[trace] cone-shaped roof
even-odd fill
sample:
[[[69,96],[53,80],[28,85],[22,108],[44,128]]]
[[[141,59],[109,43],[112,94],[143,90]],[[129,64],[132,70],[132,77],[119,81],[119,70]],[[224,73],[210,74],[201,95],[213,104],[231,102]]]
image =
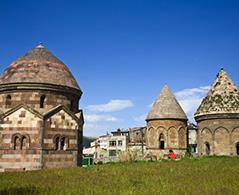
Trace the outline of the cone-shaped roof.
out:
[[[0,79],[0,84],[19,83],[41,83],[52,84],[70,87],[80,90],[79,86],[71,73],[65,64],[56,57],[41,44],[40,44],[23,56],[19,58],[9,65],[7,69],[3,73]]]
[[[202,115],[224,113],[222,114],[229,113],[239,113],[239,92],[236,86],[227,74],[224,69],[221,69],[216,78],[206,97],[203,100],[201,104],[197,110],[195,114],[195,117]]]
[[[170,90],[167,85],[165,85],[162,90],[160,94],[153,105],[151,110],[148,115],[146,120],[161,119],[183,119],[187,120],[187,117],[180,105]]]

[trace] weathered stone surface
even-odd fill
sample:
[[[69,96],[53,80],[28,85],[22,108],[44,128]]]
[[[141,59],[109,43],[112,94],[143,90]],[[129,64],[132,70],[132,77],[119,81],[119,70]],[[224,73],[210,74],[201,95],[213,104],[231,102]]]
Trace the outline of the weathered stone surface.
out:
[[[187,118],[184,112],[174,96],[170,91],[168,87],[165,86],[153,106],[146,120],[147,121],[146,140],[146,146],[148,154],[153,156],[157,159],[167,156],[169,154],[169,150],[172,149],[176,154],[181,156],[184,155],[187,147]]]
[[[217,76],[217,77],[208,93],[207,97],[204,98],[195,115],[195,119],[198,124],[198,149],[199,155],[239,155],[239,93],[236,86],[223,69],[222,69]]]
[[[222,68],[221,70],[218,74],[211,88],[208,93],[208,94],[203,100],[201,104],[197,110],[195,114],[195,118],[196,117],[203,115],[211,114],[228,113],[239,113],[239,92],[236,86],[227,74]]]
[[[187,119],[186,115],[183,110],[174,96],[171,92],[167,85],[165,85],[162,90],[159,96],[154,103],[148,115],[146,120],[159,119]]]
[[[8,83],[6,84],[13,83],[45,83],[59,85],[66,86],[78,89],[80,89],[76,81],[69,70],[64,63],[57,58],[42,45],[38,45],[37,47],[33,49],[23,56],[17,59],[17,60],[10,64],[8,68],[4,71],[0,81],[1,84]]]
[[[83,125],[84,121],[82,112],[79,108],[79,100],[82,93],[76,82],[65,65],[42,46],[38,46],[27,54],[11,64],[8,69],[4,72],[0,82],[0,106],[1,110],[0,115],[0,171],[12,171],[35,170],[44,168],[65,167],[77,166],[81,164],[82,149]]]

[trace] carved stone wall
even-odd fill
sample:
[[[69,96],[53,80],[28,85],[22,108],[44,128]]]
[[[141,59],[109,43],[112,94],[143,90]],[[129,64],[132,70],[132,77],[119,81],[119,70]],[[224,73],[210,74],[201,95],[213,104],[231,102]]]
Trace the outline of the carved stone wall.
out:
[[[57,113],[49,118],[45,121],[44,146],[44,148],[48,150],[48,151],[44,156],[44,167],[48,168],[59,167],[64,167],[75,166],[77,165],[78,143],[78,136],[77,136],[79,128],[79,125],[74,118],[67,113],[63,110],[62,110]],[[60,140],[61,139],[64,138],[65,140],[65,144],[63,148],[57,150],[56,147],[56,140],[58,136]]]
[[[237,155],[237,145],[239,142],[239,123],[238,119],[214,119],[212,120],[205,120],[198,122],[198,133],[199,151],[199,155]],[[207,153],[208,148],[206,144],[210,146],[210,151],[211,152]]]
[[[0,105],[1,109],[5,112],[10,109],[20,104],[26,104],[37,110],[42,113],[46,112],[55,107],[58,105],[63,105],[68,108],[74,112],[78,112],[78,105],[79,99],[78,97],[71,94],[48,91],[40,90],[28,91],[30,90],[19,90],[21,91],[6,92],[8,93],[4,92],[0,93]],[[43,107],[41,109],[40,104],[42,98]],[[10,98],[9,100],[7,99]]]
[[[147,150],[158,158],[160,158],[169,153],[169,149],[172,149],[175,153],[179,155],[183,155],[186,151],[187,145],[187,140],[186,142],[187,136],[187,125],[186,121],[180,120],[151,120],[153,121],[148,121],[147,125],[146,136],[146,144]],[[164,149],[161,148],[162,146],[160,141],[164,141]]]
[[[1,141],[0,146],[0,170],[3,170],[7,171],[12,169],[17,170],[33,170],[41,168],[41,153],[39,149],[41,144],[40,139],[40,130],[44,121],[38,116],[34,114],[23,108],[22,108],[10,114],[6,117],[0,120],[0,131],[2,143]]]

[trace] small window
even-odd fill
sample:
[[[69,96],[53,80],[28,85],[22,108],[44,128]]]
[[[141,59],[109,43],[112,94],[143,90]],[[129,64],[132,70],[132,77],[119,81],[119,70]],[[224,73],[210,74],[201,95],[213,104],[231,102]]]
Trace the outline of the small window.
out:
[[[8,109],[11,105],[11,95],[7,95],[5,104]]]
[[[44,95],[43,94],[40,98],[40,108],[44,108],[44,104],[46,96]]]
[[[110,141],[109,144],[109,146],[116,146],[116,141]]]
[[[21,142],[21,149],[23,150],[27,148],[27,138],[24,136],[23,135]]]
[[[210,155],[210,145],[207,141],[205,144],[205,151],[206,155]]]
[[[71,100],[70,103],[70,110],[73,111],[74,109],[74,100]]]
[[[118,140],[118,146],[122,146],[122,140]]]
[[[16,136],[14,139],[14,150],[20,150],[21,148],[21,142],[20,137]]]
[[[59,150],[60,147],[59,146],[60,138],[58,137],[56,137],[55,142],[55,150]]]
[[[161,150],[165,149],[165,145],[164,136],[163,134],[160,134],[159,141],[159,149],[163,149]]]
[[[60,143],[60,150],[65,150],[65,137],[62,137]]]
[[[116,150],[109,150],[109,156],[112,157],[116,156]]]

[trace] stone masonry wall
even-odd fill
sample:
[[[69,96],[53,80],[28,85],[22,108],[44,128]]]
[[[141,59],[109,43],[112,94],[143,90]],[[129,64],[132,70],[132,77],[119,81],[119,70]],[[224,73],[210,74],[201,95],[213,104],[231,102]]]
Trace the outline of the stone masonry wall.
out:
[[[47,119],[45,123],[44,142],[44,167],[47,168],[58,167],[62,167],[77,166],[78,152],[78,130],[79,128],[77,123],[75,119],[74,119],[67,113],[63,110],[62,110],[57,113],[48,119]],[[61,138],[65,137],[65,148],[63,149],[57,150],[56,147],[56,140],[58,136],[61,140]]]
[[[44,91],[38,90],[40,91],[25,91],[21,90],[21,92],[17,92],[17,91],[5,93],[0,94],[0,105],[1,109],[5,112],[10,109],[20,104],[26,104],[37,110],[42,113],[46,112],[55,107],[59,105],[63,105],[76,113],[76,109],[78,109],[78,99],[75,97],[68,94],[64,94],[55,92]],[[44,108],[40,108],[40,100],[43,95],[45,96],[44,104]],[[9,96],[11,96],[11,100],[9,104],[7,103],[6,103],[8,95]],[[73,105],[70,104],[75,104]]]
[[[238,119],[215,119],[211,120],[206,120],[198,122],[198,129],[199,129],[198,133],[199,151],[199,155],[207,155],[207,151],[206,144],[209,144],[210,148],[210,152],[209,155],[237,155],[236,145],[239,143],[239,123]]]
[[[30,112],[24,108],[20,108],[20,109],[0,120],[0,171],[4,171],[13,169],[16,170],[33,170],[41,168],[41,163],[40,140],[40,131],[43,122],[41,118]],[[20,145],[22,140],[22,146]]]
[[[158,158],[163,156],[164,155],[168,154],[169,149],[173,149],[174,152],[179,155],[183,155],[185,152],[187,147],[187,143],[186,139],[187,139],[186,129],[187,127],[186,122],[178,120],[150,120],[152,121],[148,121],[147,125],[146,138],[146,146],[148,151],[154,154]],[[160,149],[160,136],[163,135],[165,144],[165,146],[164,150]]]

